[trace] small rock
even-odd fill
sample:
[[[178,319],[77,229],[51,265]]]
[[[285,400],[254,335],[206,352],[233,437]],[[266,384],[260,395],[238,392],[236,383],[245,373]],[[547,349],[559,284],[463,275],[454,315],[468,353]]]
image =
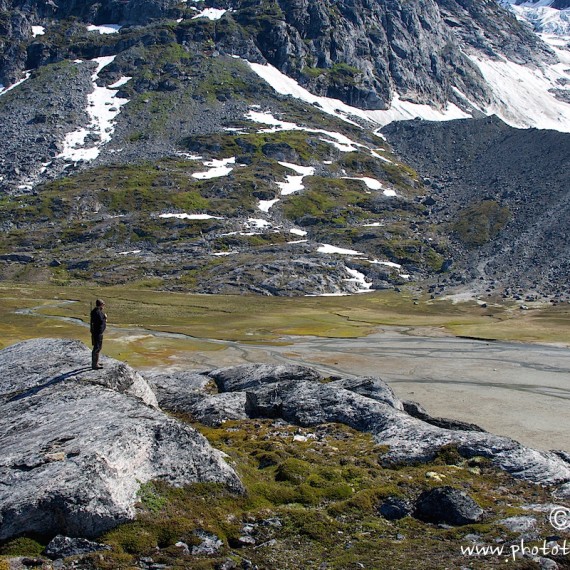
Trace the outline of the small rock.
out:
[[[412,512],[412,508],[409,502],[401,498],[395,497],[388,497],[382,504],[379,509],[379,513],[387,520],[398,520],[410,515]]]
[[[426,479],[434,480],[440,482],[445,478],[445,475],[432,471],[430,471],[425,474]]]
[[[559,569],[559,565],[553,560],[547,558],[541,557],[537,560],[541,570],[557,570]]]
[[[218,565],[215,566],[216,570],[234,570],[238,568],[237,564],[232,560],[231,559],[227,559],[222,563]]]
[[[39,567],[43,566],[44,561],[40,558],[25,558],[21,559],[21,564],[25,567]]]
[[[533,532],[536,528],[537,524],[536,518],[529,516],[515,516],[497,521],[502,525],[509,529],[511,532],[518,533],[529,539],[533,536],[537,535]]]
[[[176,543],[175,546],[181,549],[181,553],[184,555],[189,555],[190,553],[189,546],[185,543],[181,541],[180,541]]]
[[[107,545],[95,542],[82,538],[74,538],[61,535],[58,535],[50,541],[45,550],[45,555],[52,559],[65,558],[71,556],[75,556],[92,552],[111,549],[111,547]]]
[[[448,486],[443,486],[423,492],[416,502],[414,516],[420,520],[427,522],[448,524],[455,525],[462,525],[474,523],[479,521],[483,515],[483,511],[475,501],[464,492]]]
[[[199,545],[192,547],[191,555],[210,555],[215,554],[222,548],[223,544],[222,540],[215,535],[202,530],[197,530],[193,533],[202,541]]]

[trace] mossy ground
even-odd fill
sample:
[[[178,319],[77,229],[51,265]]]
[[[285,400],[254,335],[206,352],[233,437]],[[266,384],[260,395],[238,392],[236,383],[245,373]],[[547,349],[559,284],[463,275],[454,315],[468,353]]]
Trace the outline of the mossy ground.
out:
[[[547,490],[519,482],[489,466],[485,459],[475,458],[468,461],[447,449],[431,464],[388,468],[381,466],[385,448],[376,444],[371,436],[337,424],[329,424],[312,428],[301,428],[270,420],[227,422],[217,429],[194,424],[215,446],[228,454],[228,460],[238,472],[246,488],[246,495],[235,495],[216,484],[197,484],[182,488],[172,488],[158,481],[144,485],[139,494],[139,513],[135,521],[118,527],[99,538],[114,549],[89,557],[85,567],[106,569],[133,568],[140,557],[151,557],[155,562],[173,568],[215,568],[229,558],[239,562],[245,558],[263,569],[300,569],[325,567],[340,570],[356,568],[395,569],[416,569],[420,560],[422,568],[432,569],[468,567],[474,569],[504,567],[504,557],[464,558],[460,547],[471,544],[468,535],[478,534],[481,544],[510,544],[517,537],[495,522],[505,517],[529,513],[521,508],[524,504],[549,501]],[[452,528],[427,524],[410,517],[390,522],[379,515],[378,508],[386,497],[395,496],[412,501],[424,490],[441,485],[449,485],[467,491],[486,512],[481,523]],[[197,530],[215,534],[224,543],[219,552],[209,556],[187,555],[175,544],[182,541],[191,548],[200,543]],[[245,544],[240,539],[245,524],[251,525],[256,544]],[[5,554],[20,552],[25,539],[18,539],[3,546]],[[539,568],[527,560],[509,563],[511,568]],[[539,533],[550,536],[548,523],[539,516]],[[37,543],[29,540],[29,548],[37,550]]]

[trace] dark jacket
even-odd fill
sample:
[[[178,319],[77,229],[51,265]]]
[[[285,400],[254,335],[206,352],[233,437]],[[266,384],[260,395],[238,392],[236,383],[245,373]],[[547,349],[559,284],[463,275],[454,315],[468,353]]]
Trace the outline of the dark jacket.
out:
[[[105,331],[106,327],[106,323],[107,317],[102,308],[100,307],[95,307],[91,312],[90,325],[90,329],[92,334],[101,334]]]

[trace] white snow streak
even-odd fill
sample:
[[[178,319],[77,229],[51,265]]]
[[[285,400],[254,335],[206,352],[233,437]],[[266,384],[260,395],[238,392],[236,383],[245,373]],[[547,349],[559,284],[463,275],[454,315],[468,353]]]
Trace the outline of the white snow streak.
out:
[[[20,80],[6,88],[1,84],[0,85],[0,96],[14,89],[20,85],[28,79],[30,78],[31,72],[27,71],[26,70],[24,78]]]
[[[110,141],[114,130],[114,119],[120,113],[120,109],[129,100],[117,97],[117,88],[129,81],[131,77],[123,77],[109,87],[99,87],[96,82],[100,71],[114,60],[115,55],[93,59],[98,64],[95,72],[91,77],[93,84],[93,92],[88,95],[88,105],[87,112],[91,118],[87,128],[80,128],[73,132],[67,134],[64,143],[64,150],[57,156],[66,160],[75,162],[81,160],[89,161],[95,159],[100,154],[100,147]],[[86,146],[86,140],[89,134],[99,140],[91,146]]]
[[[165,213],[158,216],[165,219],[174,218],[184,220],[182,219],[192,220],[196,220],[219,219],[224,219],[221,217],[214,216],[207,214],[198,214],[176,213]]]
[[[316,250],[320,253],[332,254],[347,255],[358,255],[356,256],[364,255],[363,253],[353,250],[341,248],[328,244],[323,244]]]
[[[250,110],[246,117],[255,122],[272,126],[268,129],[262,129],[260,133],[272,133],[282,131],[290,131],[294,130],[325,135],[320,140],[333,146],[343,152],[353,152],[360,148],[374,152],[364,145],[355,142],[341,133],[319,129],[311,129],[297,125],[297,124],[276,119],[271,113],[255,111]]]
[[[32,26],[32,31],[33,37],[35,37],[40,36],[45,34],[45,27],[41,26]]]
[[[387,266],[393,268],[397,269],[401,269],[402,265],[392,262],[386,261],[370,260],[371,265],[372,264],[378,264]]]

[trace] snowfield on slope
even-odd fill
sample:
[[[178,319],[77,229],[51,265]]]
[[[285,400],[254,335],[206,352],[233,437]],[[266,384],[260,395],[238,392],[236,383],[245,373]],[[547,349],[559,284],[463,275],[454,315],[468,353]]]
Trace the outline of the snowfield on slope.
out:
[[[570,132],[570,104],[559,99],[550,91],[554,89],[570,89],[566,83],[570,80],[570,73],[567,67],[559,64],[536,69],[511,62],[504,58],[501,62],[485,58],[479,54],[466,54],[478,67],[488,84],[494,96],[494,101],[484,112],[488,115],[496,114],[509,125],[519,128],[528,128],[553,129],[562,132]],[[389,110],[383,111],[363,110],[346,104],[339,100],[313,95],[295,81],[272,66],[248,62],[252,70],[263,79],[278,93],[291,96],[316,106],[324,112],[355,125],[352,118],[357,117],[368,121],[381,127],[395,121],[418,118],[431,121],[444,121],[472,117],[472,115],[463,111],[453,103],[449,103],[443,112],[429,106],[403,101],[397,93],[394,97]],[[564,51],[560,50],[557,54],[560,59],[564,58]],[[461,94],[462,99],[469,100]]]

